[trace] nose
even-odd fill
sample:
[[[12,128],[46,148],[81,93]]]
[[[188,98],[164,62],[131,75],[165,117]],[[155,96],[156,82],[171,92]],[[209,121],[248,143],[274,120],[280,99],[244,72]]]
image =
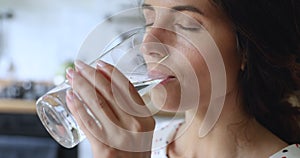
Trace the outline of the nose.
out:
[[[172,40],[171,39],[170,33],[166,29],[154,27],[151,27],[147,28],[145,33],[142,45],[142,51],[145,56],[149,58],[156,59],[154,60],[159,61],[169,55],[168,46],[168,41]]]

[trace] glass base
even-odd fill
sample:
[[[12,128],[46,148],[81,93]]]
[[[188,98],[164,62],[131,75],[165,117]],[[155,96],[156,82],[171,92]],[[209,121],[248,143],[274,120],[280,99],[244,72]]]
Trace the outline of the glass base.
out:
[[[37,103],[37,113],[41,121],[46,128],[47,130],[54,139],[63,146],[67,148],[71,148],[75,146],[85,138],[85,137],[83,133],[79,128],[70,112],[68,110],[65,103],[61,102],[61,101],[58,96],[54,96],[50,94],[46,94],[46,95],[39,99]]]

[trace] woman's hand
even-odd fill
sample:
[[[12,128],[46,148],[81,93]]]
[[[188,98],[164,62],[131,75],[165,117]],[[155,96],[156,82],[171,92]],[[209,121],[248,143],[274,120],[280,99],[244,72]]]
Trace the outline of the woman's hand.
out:
[[[103,62],[99,61],[96,70],[80,61],[75,61],[76,71],[72,69],[67,69],[67,77],[72,87],[73,91],[68,91],[67,96],[67,101],[68,107],[91,144],[93,152],[95,157],[107,157],[150,157],[152,138],[155,125],[155,122],[143,101],[133,86],[123,75],[112,66]],[[87,111],[88,108],[90,112]]]

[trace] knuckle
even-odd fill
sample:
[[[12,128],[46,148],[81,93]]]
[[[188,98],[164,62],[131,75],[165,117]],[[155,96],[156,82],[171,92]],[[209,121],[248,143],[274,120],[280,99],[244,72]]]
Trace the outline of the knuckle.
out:
[[[94,124],[95,124],[93,119],[88,119],[84,121],[85,126],[89,128],[91,128],[95,127]]]
[[[95,69],[91,68],[90,67],[87,71],[83,71],[86,72],[85,75],[90,76],[94,76],[96,72]]]
[[[112,96],[114,92],[114,89],[111,84],[105,84],[103,87],[103,91],[104,89],[103,93],[104,91],[108,96]]]
[[[103,108],[105,103],[99,94],[98,96],[97,94],[96,99],[93,100],[92,104],[97,105],[101,108]]]

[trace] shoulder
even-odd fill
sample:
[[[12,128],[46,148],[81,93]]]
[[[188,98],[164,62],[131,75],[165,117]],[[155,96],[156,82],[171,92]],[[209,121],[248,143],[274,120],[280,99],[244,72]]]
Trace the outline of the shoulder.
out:
[[[270,157],[271,158],[300,158],[300,144],[292,144],[294,145],[290,145],[282,149]]]

